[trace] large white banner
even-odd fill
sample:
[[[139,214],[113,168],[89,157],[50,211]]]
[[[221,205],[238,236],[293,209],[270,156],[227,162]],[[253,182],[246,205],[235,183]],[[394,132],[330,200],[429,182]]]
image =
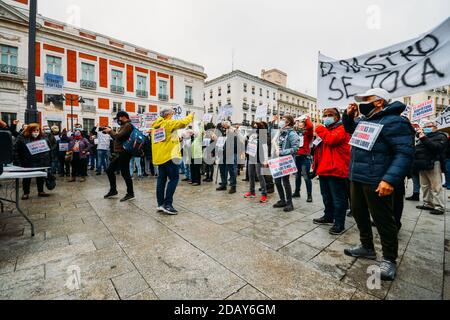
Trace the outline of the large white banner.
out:
[[[391,98],[397,98],[436,88],[450,84],[450,17],[443,23],[433,30],[417,38],[360,56],[342,60],[338,60],[319,54],[318,77],[318,102],[321,109],[329,107],[345,107],[354,100],[355,95],[363,93],[372,88],[384,88],[391,94]],[[364,45],[364,41],[361,41],[360,45]]]

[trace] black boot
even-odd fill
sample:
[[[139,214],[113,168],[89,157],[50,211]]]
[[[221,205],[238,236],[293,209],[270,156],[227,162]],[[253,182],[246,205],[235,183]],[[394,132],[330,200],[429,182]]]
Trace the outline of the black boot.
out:
[[[307,201],[307,203],[312,203],[313,201],[312,195],[310,194],[308,194]]]
[[[406,198],[407,201],[420,201],[420,194],[418,193],[412,193],[414,194],[410,197]]]

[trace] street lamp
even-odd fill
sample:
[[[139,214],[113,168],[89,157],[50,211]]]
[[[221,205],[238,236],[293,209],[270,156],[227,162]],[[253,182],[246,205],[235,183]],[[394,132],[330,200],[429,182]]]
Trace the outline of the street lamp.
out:
[[[25,124],[34,123],[38,122],[38,115],[36,101],[36,26],[37,4],[37,0],[30,0],[29,23],[29,32],[28,36],[29,40],[28,53],[28,70],[27,103],[25,114]]]
[[[68,101],[70,102],[71,110],[71,131],[72,133],[74,128],[73,117],[73,110],[74,102],[76,102],[76,101],[82,104],[86,102],[85,101],[84,98],[80,96],[76,98],[72,95],[66,95],[62,94],[59,96],[57,96],[54,98],[49,99],[50,102],[61,102]]]

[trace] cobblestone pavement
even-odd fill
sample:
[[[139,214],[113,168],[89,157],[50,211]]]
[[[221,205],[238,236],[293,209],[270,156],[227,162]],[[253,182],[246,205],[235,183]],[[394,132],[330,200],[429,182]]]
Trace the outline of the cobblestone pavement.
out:
[[[50,199],[37,199],[34,186],[32,200],[23,205],[36,226],[36,238],[30,238],[30,228],[21,217],[14,217],[10,211],[0,215],[0,299],[277,299],[450,299],[449,258],[450,222],[443,217],[436,217],[415,209],[416,203],[407,203],[404,215],[404,227],[400,234],[400,253],[398,277],[394,283],[383,283],[380,289],[370,290],[367,285],[367,270],[374,262],[349,258],[343,255],[344,248],[358,243],[358,231],[352,218],[347,221],[348,232],[338,237],[329,235],[328,228],[314,225],[311,220],[322,215],[322,206],[317,181],[314,182],[315,200],[313,205],[307,204],[305,198],[295,201],[296,211],[288,214],[271,208],[276,199],[272,196],[269,204],[261,205],[256,200],[245,200],[242,196],[247,189],[247,183],[239,182],[238,194],[230,195],[216,192],[212,183],[193,188],[181,182],[176,195],[175,207],[180,210],[180,215],[173,217],[157,214],[155,208],[155,178],[135,182],[137,200],[127,203],[119,203],[118,199],[104,200],[103,196],[107,190],[107,178],[103,177],[91,177],[83,184],[58,181],[58,186]],[[80,287],[74,280],[78,270],[80,274]],[[122,195],[124,191],[123,182],[119,179]],[[381,251],[378,235],[376,249]]]

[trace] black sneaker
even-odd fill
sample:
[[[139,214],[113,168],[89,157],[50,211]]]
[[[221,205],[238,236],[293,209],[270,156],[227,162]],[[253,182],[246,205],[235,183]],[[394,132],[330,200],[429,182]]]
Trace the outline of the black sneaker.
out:
[[[301,198],[301,197],[300,193],[297,193],[297,192],[293,194],[292,197],[293,198]]]
[[[128,193],[125,197],[120,200],[120,202],[124,202],[135,199],[135,196],[133,195],[128,195]]]
[[[356,258],[363,258],[371,260],[376,260],[377,256],[375,250],[370,249],[367,249],[361,245],[350,249],[345,249],[344,251],[345,255]]]
[[[177,210],[172,207],[174,206],[165,205],[167,206],[163,206],[163,208],[162,208],[165,214],[166,213],[168,215],[178,215],[178,211]]]
[[[295,210],[293,204],[290,203],[282,210],[287,213],[290,212],[294,211]]]
[[[315,219],[314,218],[313,223],[317,225],[332,225],[334,224],[334,220],[332,219],[328,219],[325,217],[321,217],[323,218]]]
[[[416,208],[420,210],[428,211],[432,211],[435,209],[424,205],[422,206],[417,206]]]
[[[344,230],[346,229],[341,227],[335,226],[334,226],[330,229],[329,233],[332,235],[334,235],[338,236],[344,234],[346,230]]]
[[[438,210],[434,210],[430,211],[430,214],[433,215],[443,215],[445,214],[444,211]]]
[[[227,189],[227,187],[225,186],[220,186],[220,187],[215,190],[218,191],[226,191]]]
[[[284,201],[281,200],[277,202],[273,207],[274,208],[283,208],[287,207],[287,203]]]
[[[108,199],[110,198],[118,195],[118,192],[116,191],[110,191],[106,196],[105,194],[104,199]]]
[[[308,195],[307,199],[307,203],[312,203],[313,201],[312,195]]]

